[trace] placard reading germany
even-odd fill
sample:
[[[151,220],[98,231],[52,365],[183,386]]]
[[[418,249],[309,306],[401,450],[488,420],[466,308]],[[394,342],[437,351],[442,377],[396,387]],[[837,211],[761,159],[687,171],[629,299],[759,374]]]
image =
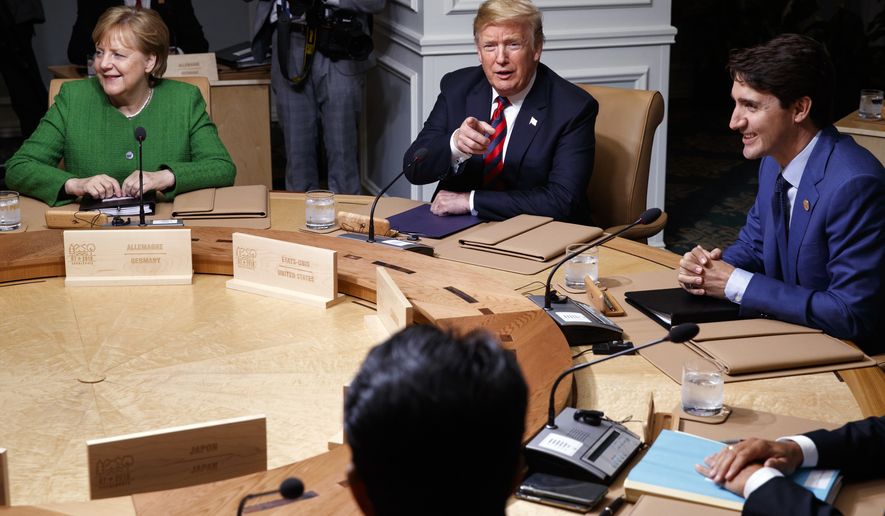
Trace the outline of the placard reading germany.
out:
[[[191,284],[193,275],[190,229],[130,229],[124,230],[86,230],[64,231],[66,277],[65,286],[137,285]]]
[[[344,300],[344,296],[337,293],[337,252],[331,250],[276,240],[243,233],[232,233],[234,277],[226,283],[228,288],[274,297],[293,300],[326,308]]]

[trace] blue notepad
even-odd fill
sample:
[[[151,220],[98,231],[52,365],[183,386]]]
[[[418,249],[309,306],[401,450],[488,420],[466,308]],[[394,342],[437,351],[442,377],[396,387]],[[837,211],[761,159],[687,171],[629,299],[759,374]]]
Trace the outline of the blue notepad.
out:
[[[409,233],[428,238],[440,239],[483,222],[480,218],[470,215],[437,216],[431,213],[429,204],[423,204],[412,209],[400,213],[388,218],[391,228],[403,233]]]
[[[695,464],[703,464],[704,459],[725,447],[723,443],[681,432],[663,430],[641,461],[630,471],[624,484],[628,500],[635,500],[642,494],[650,494],[685,500],[737,510],[742,510],[744,498],[734,494],[695,471]],[[804,468],[789,476],[792,480],[813,492],[816,497],[824,501],[832,501],[841,484],[840,471]]]

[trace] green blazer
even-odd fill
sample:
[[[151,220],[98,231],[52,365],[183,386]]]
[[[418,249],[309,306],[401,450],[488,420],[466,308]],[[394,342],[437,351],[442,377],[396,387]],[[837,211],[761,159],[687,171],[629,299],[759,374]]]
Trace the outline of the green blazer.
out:
[[[148,105],[137,116],[129,119],[111,105],[97,78],[65,83],[36,130],[7,163],[6,181],[9,188],[54,206],[70,203],[75,199],[63,191],[64,182],[73,177],[82,178],[105,173],[121,182],[134,171],[138,170],[138,148],[133,129],[140,126],[145,128],[147,137],[143,143],[143,163],[145,171],[155,171],[166,168],[173,172],[177,181],[172,189],[162,192],[169,201],[177,194],[203,188],[229,186],[234,182],[236,169],[205,109],[205,103],[199,90],[195,86],[172,80],[160,80]],[[64,169],[57,168],[63,158]]]

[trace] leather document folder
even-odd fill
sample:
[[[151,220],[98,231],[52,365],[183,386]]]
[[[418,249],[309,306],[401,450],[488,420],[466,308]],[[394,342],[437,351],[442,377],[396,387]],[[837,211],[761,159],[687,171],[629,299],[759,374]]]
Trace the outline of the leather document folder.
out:
[[[721,365],[729,375],[735,375],[847,363],[864,360],[865,356],[862,351],[842,341],[819,332],[782,335],[760,336],[752,338],[729,338],[697,342],[693,345],[702,353]]]
[[[672,288],[625,292],[625,298],[629,303],[666,328],[686,322],[700,323],[732,320],[739,319],[739,305],[729,301],[710,297],[693,295],[680,288]]]
[[[544,262],[562,254],[568,245],[573,243],[588,242],[599,236],[602,232],[599,228],[555,221],[548,217],[528,215],[520,215],[494,225],[488,225],[470,234],[468,238],[459,240],[459,245],[464,248],[477,250],[537,261]]]
[[[173,203],[172,214],[173,218],[186,219],[245,218],[263,218],[268,216],[268,197],[266,185],[248,185],[205,189],[193,191],[176,196]]]

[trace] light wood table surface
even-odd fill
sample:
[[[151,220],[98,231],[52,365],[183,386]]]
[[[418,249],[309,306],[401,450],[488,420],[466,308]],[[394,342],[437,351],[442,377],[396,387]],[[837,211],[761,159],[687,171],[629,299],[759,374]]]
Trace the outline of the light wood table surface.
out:
[[[842,133],[851,135],[858,144],[866,148],[883,163],[885,163],[885,120],[869,120],[861,119],[858,115],[858,110],[844,117],[835,123],[835,127]]]
[[[345,446],[326,453],[328,440],[341,431],[342,386],[352,377],[369,348],[381,338],[362,322],[372,311],[373,287],[352,264],[340,268],[340,288],[352,294],[350,301],[322,313],[316,309],[224,289],[225,275],[197,274],[192,286],[144,287],[64,288],[62,277],[0,285],[0,335],[4,335],[0,359],[0,405],[5,415],[0,431],[0,446],[9,449],[12,500],[16,513],[46,514],[45,510],[76,514],[154,514],[171,510],[178,502],[183,512],[229,510],[246,493],[273,489],[288,475],[298,475],[323,496],[300,503],[304,510],[321,507],[324,513],[354,514],[356,507],[342,482],[349,455]],[[268,418],[269,472],[206,485],[88,503],[85,439],[263,412]],[[877,367],[834,374],[830,373],[727,384],[725,391],[726,404],[838,423],[885,412],[885,376]],[[641,435],[652,396],[658,411],[668,412],[679,401],[679,386],[639,356],[626,356],[580,372],[576,377],[577,407],[602,409],[613,419],[633,418],[628,426]],[[600,250],[600,277],[666,269],[675,265],[677,256],[618,238]],[[271,193],[272,229],[290,232],[287,237],[363,250],[365,244],[299,232],[303,219],[303,194]],[[435,267],[461,281],[495,284],[503,293],[545,278],[547,272],[531,277],[438,260]],[[403,289],[427,319],[455,324],[457,309],[436,303],[429,285],[404,279]],[[508,514],[564,514],[559,511],[515,500],[508,506]],[[372,198],[338,195],[339,209],[365,210]],[[108,379],[99,387],[76,383],[76,375],[97,370],[107,373]],[[384,199],[377,210],[382,217],[408,207],[412,200]],[[507,307],[502,293],[498,306],[490,295],[484,301],[504,318],[508,309],[524,318],[522,309]],[[210,251],[206,262],[194,268],[224,273],[222,260],[214,262]],[[33,209],[28,211],[28,232],[42,229]],[[547,398],[541,381],[534,382],[535,397]],[[541,371],[550,377],[563,367]],[[559,340],[558,351],[570,354],[582,349],[563,350]],[[37,237],[51,240],[52,231]]]

